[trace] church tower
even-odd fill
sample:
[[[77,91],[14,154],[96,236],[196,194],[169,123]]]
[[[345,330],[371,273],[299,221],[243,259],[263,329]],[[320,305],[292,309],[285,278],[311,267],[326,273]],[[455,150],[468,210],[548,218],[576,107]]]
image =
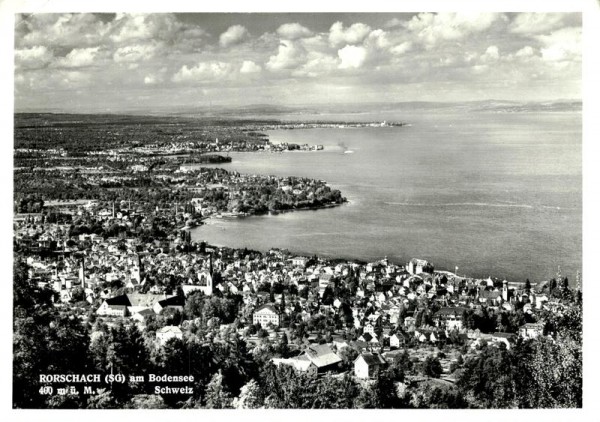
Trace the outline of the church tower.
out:
[[[83,290],[85,291],[86,286],[85,285],[85,270],[84,257],[82,257],[80,263],[79,274],[79,278],[80,284]]]
[[[503,281],[502,293],[502,297],[505,302],[509,301],[508,300],[508,281],[506,280]]]

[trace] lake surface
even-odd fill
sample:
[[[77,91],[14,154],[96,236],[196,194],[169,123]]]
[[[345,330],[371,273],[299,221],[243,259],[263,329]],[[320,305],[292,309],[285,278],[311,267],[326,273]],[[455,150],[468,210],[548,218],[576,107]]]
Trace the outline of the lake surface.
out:
[[[238,219],[210,220],[208,224],[194,229],[192,238],[223,246],[244,247],[265,251],[272,247],[285,248],[297,253],[369,260],[387,257],[393,262],[404,263],[413,257],[427,259],[440,269],[458,269],[459,274],[480,277],[495,276],[517,281],[546,279],[556,274],[558,264],[574,284],[576,271],[581,269],[582,216],[581,117],[580,112],[520,113],[424,112],[415,113],[339,116],[311,116],[321,120],[403,121],[411,125],[401,127],[283,130],[268,132],[271,141],[325,145],[324,152],[232,153],[233,162],[216,166],[244,173],[303,176],[325,180],[347,197],[350,203],[331,209],[295,212]]]

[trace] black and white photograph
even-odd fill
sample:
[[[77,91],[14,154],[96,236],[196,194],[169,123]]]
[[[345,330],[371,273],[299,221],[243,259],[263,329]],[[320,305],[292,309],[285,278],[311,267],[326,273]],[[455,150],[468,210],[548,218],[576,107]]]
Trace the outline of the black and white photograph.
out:
[[[488,409],[584,409],[583,287],[594,283],[594,255],[584,255],[584,165],[584,114],[592,87],[584,84],[584,44],[589,42],[586,19],[597,19],[598,2],[581,2],[578,8],[536,11],[396,9],[382,11],[229,9],[221,11],[121,11],[118,4],[89,10],[48,10],[41,1],[39,8],[2,12],[14,41],[5,66],[11,77],[5,160],[6,241],[5,268],[12,273],[12,332],[5,334],[12,374],[7,376],[13,413],[26,409],[396,409],[398,419],[411,409]],[[586,312],[596,305],[587,287]]]

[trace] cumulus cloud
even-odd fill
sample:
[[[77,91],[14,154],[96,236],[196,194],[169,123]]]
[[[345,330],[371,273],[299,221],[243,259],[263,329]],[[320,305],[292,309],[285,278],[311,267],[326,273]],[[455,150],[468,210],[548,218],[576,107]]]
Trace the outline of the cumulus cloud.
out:
[[[348,45],[338,51],[338,55],[341,60],[339,67],[341,69],[360,68],[365,61],[367,53],[365,48],[351,45]]]
[[[149,85],[154,85],[160,82],[162,82],[162,78],[160,76],[152,74],[150,74],[144,77],[144,84]]]
[[[404,54],[408,52],[412,49],[413,45],[410,41],[406,41],[394,46],[390,49],[391,54],[400,55]]]
[[[282,40],[278,48],[278,52],[276,55],[272,55],[266,65],[267,69],[272,71],[295,68],[303,62],[306,54],[304,47],[295,42],[287,40]]]
[[[533,48],[530,46],[525,46],[517,51],[515,54],[515,56],[520,58],[529,57],[533,56],[535,54]]]
[[[332,46],[338,46],[344,44],[359,44],[368,36],[372,29],[369,26],[362,23],[356,23],[345,29],[343,23],[338,21],[331,26],[329,33],[329,41]]]
[[[421,13],[411,19],[406,25],[407,29],[413,33],[427,45],[432,46],[442,41],[457,40],[464,38],[469,35],[487,30],[496,20],[505,19],[504,15],[492,13],[441,13],[437,14],[429,13]]]
[[[157,48],[153,45],[142,45],[138,44],[122,47],[117,49],[113,55],[114,61],[118,63],[127,62],[136,62],[144,60],[148,60],[154,56]]]
[[[219,40],[220,46],[227,47],[238,44],[245,40],[249,35],[248,31],[244,26],[240,25],[234,25],[229,27],[225,32],[220,35]]]
[[[210,62],[202,62],[197,65],[190,68],[186,64],[173,76],[172,80],[175,82],[186,82],[203,81],[215,79],[220,79],[225,77],[231,73],[232,68],[231,64],[218,61],[214,61]]]
[[[516,34],[537,34],[546,33],[563,25],[563,19],[567,16],[563,13],[518,13],[509,26],[509,31]]]
[[[15,63],[17,68],[35,69],[44,67],[52,60],[53,56],[52,52],[48,50],[45,46],[34,46],[34,47],[15,50]]]
[[[327,53],[331,52],[331,48],[328,42],[327,35],[328,34],[322,33],[309,37],[296,40],[309,52],[314,52]]]
[[[75,48],[69,52],[66,56],[57,60],[54,65],[57,67],[73,68],[89,66],[93,64],[97,55],[99,51],[99,47],[92,47],[90,48]]]
[[[481,74],[486,73],[489,71],[489,67],[487,64],[484,64],[480,65],[475,65],[471,67],[471,71],[475,74]]]
[[[240,69],[240,73],[244,74],[257,73],[261,72],[262,71],[262,67],[254,62],[252,61],[245,60],[242,64],[241,68]]]
[[[312,32],[307,28],[303,26],[298,23],[287,23],[280,26],[276,31],[278,35],[284,39],[291,40],[308,37],[312,35]]]
[[[184,27],[173,14],[117,14],[116,18],[111,24],[111,40],[117,43],[158,39],[165,40],[171,40],[177,32]]]
[[[550,61],[581,60],[581,28],[570,27],[568,28],[564,28],[553,32],[549,35],[541,35],[536,38],[544,45],[540,50],[543,60]]]
[[[378,29],[370,32],[366,38],[364,42],[368,47],[379,49],[385,49],[389,47],[391,43],[388,38],[388,34],[384,31],[380,29]]]
[[[301,77],[317,77],[328,73],[338,68],[340,62],[338,58],[322,53],[316,52],[312,52],[308,54],[306,62],[299,68],[292,72],[292,76]]]
[[[500,58],[498,47],[496,46],[489,46],[481,57],[482,60],[486,62],[491,62],[496,61]]]
[[[384,26],[386,28],[395,28],[404,25],[405,21],[402,20],[396,17],[394,17],[385,23]]]
[[[354,93],[380,90],[385,93],[403,89],[404,84],[421,85],[424,92],[442,82],[467,90],[504,79],[534,96],[547,95],[533,90],[547,82],[561,86],[562,92],[578,88],[581,70],[581,30],[579,14],[475,14],[421,13],[417,15],[391,15],[375,18],[371,16],[343,23],[341,16],[322,17],[318,20],[331,19],[321,30],[310,22],[283,20],[284,24],[253,35],[244,27],[245,21],[238,20],[224,26],[228,30],[214,33],[212,25],[201,28],[203,20],[181,19],[174,15],[123,15],[111,16],[56,14],[18,15],[15,31],[15,77],[21,101],[32,102],[36,92],[57,92],[70,84],[89,87],[90,99],[100,92],[100,87],[116,83],[132,96],[139,95],[140,85],[145,85],[148,99],[160,84],[175,82],[181,85],[173,88],[183,95],[191,85],[209,89],[211,98],[227,99],[265,92],[270,96],[283,86],[304,96],[320,97],[315,86],[346,87]],[[228,82],[235,80],[235,89],[227,90]],[[535,75],[537,85],[529,84]],[[158,70],[170,62],[169,69]],[[308,83],[304,78],[316,78]]]
[[[113,54],[117,48],[133,45],[153,44],[157,40],[173,48],[167,52],[177,54],[195,52],[202,46],[201,40],[207,37],[207,32],[197,24],[181,22],[174,14],[117,14],[113,17],[87,13],[65,14],[37,14],[16,15],[15,34],[15,41],[17,49],[42,45],[53,51],[67,51],[74,48],[99,47],[102,53]]]
[[[15,40],[18,47],[27,46],[44,45],[48,47],[60,46],[65,47],[71,47],[94,46],[100,44],[110,29],[110,24],[103,22],[94,15],[86,13],[78,14],[45,14],[17,15],[17,22],[15,26]]]

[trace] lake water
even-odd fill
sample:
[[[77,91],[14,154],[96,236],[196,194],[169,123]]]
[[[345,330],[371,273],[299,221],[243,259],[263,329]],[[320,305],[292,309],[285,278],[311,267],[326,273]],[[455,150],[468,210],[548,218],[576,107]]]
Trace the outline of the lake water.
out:
[[[532,113],[468,113],[438,112],[341,116],[313,116],[323,120],[403,121],[411,125],[402,127],[285,130],[268,132],[273,143],[290,142],[325,145],[324,152],[234,153],[232,163],[218,166],[243,173],[303,176],[325,180],[347,197],[349,203],[335,208],[237,219],[210,220],[209,224],[194,229],[192,237],[212,244],[248,248],[265,251],[272,247],[285,248],[296,253],[371,260],[387,257],[393,262],[404,263],[413,257],[427,259],[440,269],[459,269],[459,274],[480,277],[494,276],[516,281],[547,279],[555,274],[558,266],[574,283],[576,271],[581,269],[582,216],[581,117],[580,112]],[[347,148],[355,153],[343,153]]]

